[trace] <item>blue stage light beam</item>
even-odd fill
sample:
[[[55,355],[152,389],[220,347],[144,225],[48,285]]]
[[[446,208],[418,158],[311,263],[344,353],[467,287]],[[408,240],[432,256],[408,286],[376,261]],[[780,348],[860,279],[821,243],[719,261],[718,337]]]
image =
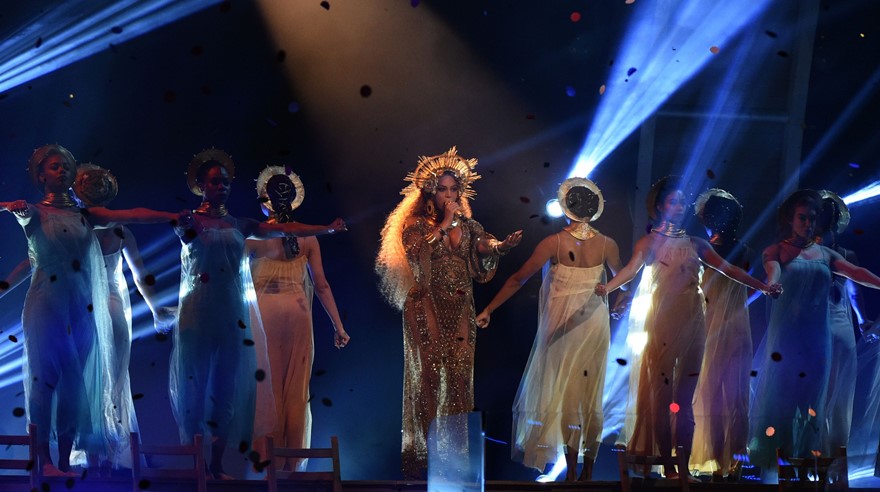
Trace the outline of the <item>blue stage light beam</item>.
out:
[[[215,4],[221,0],[136,0],[116,1],[112,0],[84,1],[61,2],[41,14],[25,25],[0,44],[0,93],[76,62],[108,48],[113,44],[122,43]]]
[[[842,199],[847,205],[851,206],[870,199],[880,195],[880,181],[876,181],[865,187],[842,198]]]
[[[720,51],[744,27],[764,11],[769,4],[769,0],[755,0],[747,2],[709,2],[697,0],[663,0],[655,2],[636,2],[632,21],[604,88],[604,92],[584,144],[568,176],[587,176],[627,137],[680,87],[703,68],[713,58],[716,46]]]

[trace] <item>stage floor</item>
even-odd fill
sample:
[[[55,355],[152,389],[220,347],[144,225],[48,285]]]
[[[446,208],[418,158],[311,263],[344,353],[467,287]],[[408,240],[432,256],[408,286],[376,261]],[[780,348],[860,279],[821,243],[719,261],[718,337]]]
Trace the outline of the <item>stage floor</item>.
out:
[[[547,483],[512,481],[485,481],[485,490],[495,492],[531,492],[574,491],[620,492],[620,483],[615,481],[568,482],[553,482]],[[134,490],[132,481],[123,477],[103,478],[47,479],[41,489],[50,491],[75,490],[94,492],[125,492]],[[426,482],[413,481],[343,481],[343,489],[347,492],[412,492],[428,490]],[[705,492],[764,491],[768,492],[778,490],[778,486],[765,484],[700,482],[691,484],[691,489]],[[210,480],[207,486],[208,491],[227,492],[258,492],[268,490],[264,480],[242,480],[218,481]],[[0,475],[0,492],[30,492],[27,477],[19,476]],[[634,491],[649,490],[678,490],[678,482],[674,480],[657,480],[643,481],[635,479],[632,487]],[[195,488],[191,482],[171,482],[153,483],[141,490],[161,492],[192,492]],[[302,492],[331,492],[332,488],[326,483],[279,483],[279,490]],[[852,480],[850,488],[860,490],[880,490],[880,478],[872,478]]]

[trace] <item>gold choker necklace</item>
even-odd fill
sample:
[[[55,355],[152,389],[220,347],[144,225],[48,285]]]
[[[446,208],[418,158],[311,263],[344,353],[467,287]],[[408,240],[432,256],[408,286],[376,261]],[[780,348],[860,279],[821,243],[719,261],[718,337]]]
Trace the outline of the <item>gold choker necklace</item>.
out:
[[[667,221],[662,221],[658,226],[651,229],[651,231],[656,233],[667,237],[680,238],[686,236],[686,232],[675,224]]]
[[[576,222],[565,229],[568,233],[576,239],[583,241],[595,237],[599,232],[587,222]]]
[[[795,240],[789,238],[782,241],[794,247],[796,247],[801,249],[805,249],[815,244],[815,241],[811,240],[807,241],[806,243],[802,244],[795,243]]]
[[[65,192],[66,193],[46,193],[43,199],[40,203],[43,205],[50,206],[57,208],[63,208],[76,207],[77,205],[75,201],[71,198],[69,194]]]
[[[207,202],[202,202],[198,208],[192,212],[217,218],[224,217],[228,215],[228,211],[224,203],[217,207],[213,207]]]

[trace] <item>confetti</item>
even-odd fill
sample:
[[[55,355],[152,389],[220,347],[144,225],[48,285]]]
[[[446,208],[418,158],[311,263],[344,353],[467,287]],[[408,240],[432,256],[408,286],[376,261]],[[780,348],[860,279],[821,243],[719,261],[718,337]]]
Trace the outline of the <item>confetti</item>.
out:
[[[818,457],[822,456],[822,455],[821,451],[817,450],[812,450],[811,452],[813,456],[818,458]]]
[[[261,382],[266,379],[266,375],[265,371],[261,369],[257,369],[255,375],[255,379],[259,382]]]
[[[716,177],[716,176],[713,170],[709,169],[707,169],[706,174],[709,179],[715,179]]]
[[[781,354],[777,352],[773,352],[771,355],[771,359],[776,362],[778,362],[782,360],[782,356]]]
[[[627,76],[631,76],[638,71],[637,70],[635,67],[632,67],[627,70]]]
[[[767,427],[767,429],[765,431],[766,436],[771,437],[775,434],[775,428],[771,426],[769,427]]]
[[[674,413],[678,413],[680,409],[680,405],[674,402],[669,405],[669,407],[671,412]]]
[[[568,97],[574,97],[576,94],[576,90],[571,86],[566,86],[565,92]]]
[[[40,48],[40,47],[42,44],[42,39],[40,36],[35,43],[35,48]]]
[[[606,85],[604,84],[600,86],[599,91],[598,91],[600,95],[603,95],[605,93],[606,89]]]
[[[330,3],[327,1],[325,0],[320,3],[320,6],[326,10],[330,11]]]
[[[18,342],[18,338],[13,335],[9,335],[8,338],[11,342],[16,343]]]
[[[634,0],[625,0],[625,4],[629,5],[634,3],[636,1]]]
[[[13,409],[12,413],[14,417],[21,417],[25,415],[25,409],[21,407],[17,407]]]
[[[765,30],[765,34],[769,37],[773,38],[777,38],[778,36],[778,34],[776,32],[768,30]]]
[[[365,98],[370,97],[372,93],[372,88],[368,85],[362,85],[360,89],[360,93],[361,97]]]
[[[626,366],[628,362],[625,359],[621,358],[617,358],[616,361],[620,366]]]
[[[777,55],[783,58],[787,58],[789,57],[789,53],[783,50],[781,50],[777,52]]]
[[[708,50],[713,54],[717,54],[721,51],[720,50],[717,46],[713,46]]]
[[[808,410],[808,414],[812,417],[816,417],[817,413],[816,412],[813,408],[809,408]]]
[[[522,203],[526,203],[526,204],[530,203],[530,198],[529,198],[525,196],[522,196],[519,198]]]
[[[332,402],[329,398],[323,398],[322,401],[323,405],[329,407],[331,407],[333,403]]]
[[[581,14],[578,12],[573,12],[570,14],[570,18],[571,22],[576,23],[580,21],[581,19]]]
[[[120,34],[123,32],[123,28],[119,26],[115,26],[111,28],[111,32],[115,34]]]

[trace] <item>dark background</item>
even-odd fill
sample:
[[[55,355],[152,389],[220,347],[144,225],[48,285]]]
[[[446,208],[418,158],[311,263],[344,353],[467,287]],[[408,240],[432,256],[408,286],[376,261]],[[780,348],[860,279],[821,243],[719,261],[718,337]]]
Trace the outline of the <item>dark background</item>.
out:
[[[113,170],[121,190],[111,208],[142,206],[172,211],[195,207],[200,201],[187,190],[184,173],[193,153],[214,146],[230,153],[238,166],[229,207],[234,216],[261,217],[252,182],[265,165],[287,164],[301,176],[307,192],[297,215],[302,222],[325,224],[337,216],[346,218],[351,232],[321,239],[325,270],[352,341],[344,351],[333,350],[331,328],[318,303],[315,308],[316,354],[312,384],[313,444],[340,436],[344,479],[398,479],[402,346],[400,315],[379,297],[373,265],[380,230],[418,156],[439,154],[455,144],[463,156],[480,158],[474,217],[498,237],[523,228],[523,244],[504,259],[494,282],[476,288],[476,305],[480,310],[541,239],[564,224],[545,215],[544,203],[554,195],[580,150],[634,9],[650,0],[590,2],[339,0],[324,6],[314,0],[236,1],[218,2],[137,37],[118,42],[125,33],[102,28],[99,33],[106,46],[93,55],[0,93],[0,200],[39,199],[24,171],[33,148],[56,141],[70,149],[80,162],[93,162]],[[846,195],[880,178],[876,124],[880,5],[871,0],[821,1],[812,46],[804,119],[773,121],[747,115],[786,113],[793,91],[791,73],[798,51],[798,0],[783,0],[744,29],[700,73],[677,90],[656,115],[651,181],[687,162],[708,119],[675,114],[707,111],[705,104],[724,82],[741,100],[741,116],[708,139],[720,149],[711,160],[697,163],[695,193],[711,186],[723,187],[741,199],[750,244],[758,251],[772,242],[785,129],[802,130],[800,187],[826,188]],[[506,443],[510,438],[510,408],[533,340],[538,276],[493,316],[491,329],[479,332],[475,373],[476,403],[485,416],[487,436]],[[170,341],[155,338],[143,313],[136,317],[131,374],[142,434],[152,442],[175,442],[177,432],[167,401],[167,369]],[[637,129],[590,176],[604,191],[606,211],[595,226],[618,241],[626,262],[635,234],[647,224],[635,222],[646,192],[634,183],[641,142]],[[10,41],[27,41],[25,55],[44,49],[62,25],[39,21],[65,2],[45,1],[0,6],[0,62],[11,59]],[[13,409],[24,405],[14,345],[6,336],[17,332],[24,287],[0,300],[5,387],[0,392],[0,430],[23,428]],[[132,226],[148,264],[173,303],[179,274],[179,244],[167,226]],[[865,266],[880,272],[876,204],[854,206],[853,220],[840,242],[856,251]],[[509,445],[487,440],[486,461],[488,479],[530,479],[536,474],[509,460]],[[25,256],[26,242],[12,216],[0,216],[0,272],[7,273]],[[750,40],[755,50],[745,63],[733,63],[728,48]],[[79,9],[84,18],[113,2],[81,2]],[[603,450],[597,478],[613,477],[613,465]],[[763,332],[763,302],[753,305],[756,337]],[[877,316],[877,295],[869,294],[869,317]]]

